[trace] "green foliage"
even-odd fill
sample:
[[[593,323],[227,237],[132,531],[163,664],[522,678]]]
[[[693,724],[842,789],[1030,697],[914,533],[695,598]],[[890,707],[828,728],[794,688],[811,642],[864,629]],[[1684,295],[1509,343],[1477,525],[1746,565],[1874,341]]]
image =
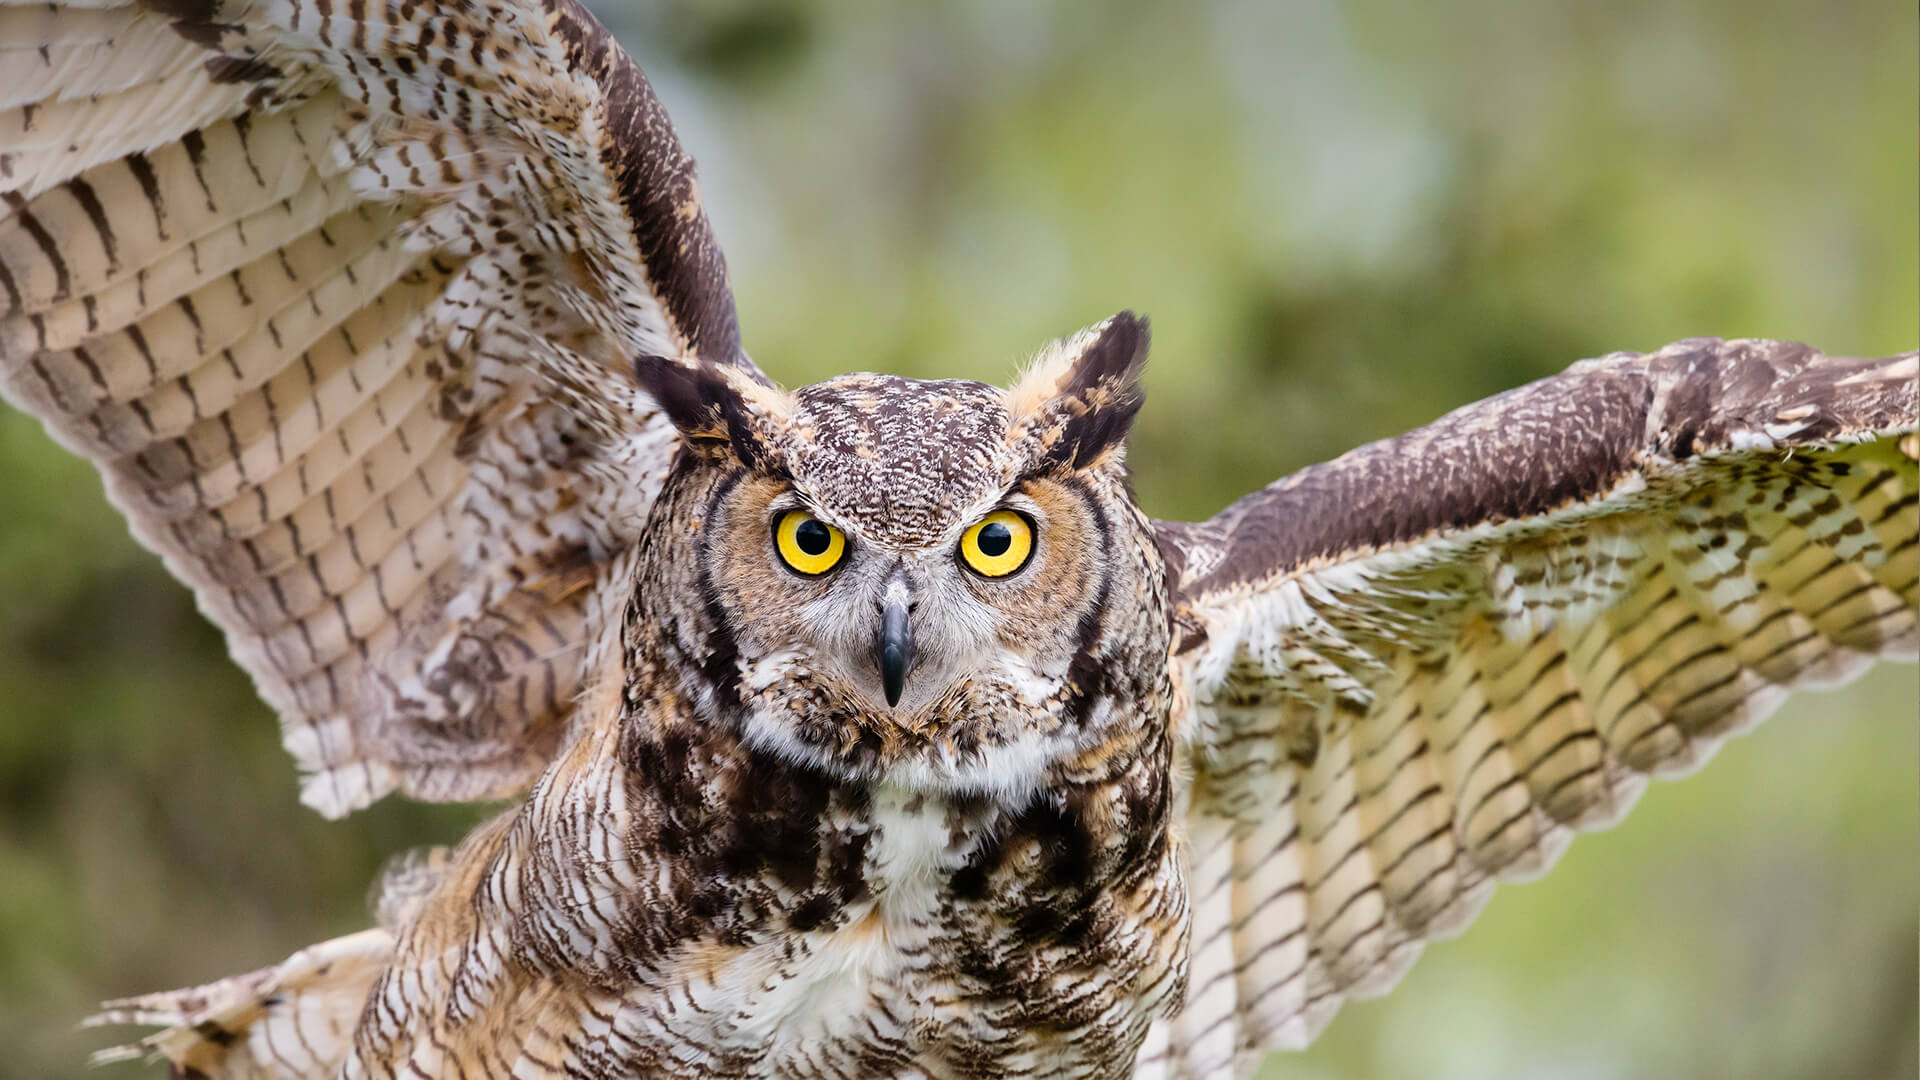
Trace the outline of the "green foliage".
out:
[[[746,340],[763,367],[790,386],[854,368],[1003,380],[1043,341],[1130,306],[1155,320],[1148,402],[1131,451],[1142,502],[1158,516],[1196,518],[1289,470],[1589,356],[1698,334],[1798,337],[1834,353],[1880,354],[1914,346],[1920,278],[1915,140],[1920,70],[1912,5],[1690,2],[1655,4],[1212,0],[1202,3],[681,3],[604,8],[646,66],[702,165],[706,201],[733,266]],[[1311,1052],[1278,1059],[1268,1075],[1317,1078],[1914,1075],[1916,754],[1912,671],[1896,669],[1837,696],[1807,697],[1692,781],[1654,789],[1626,827],[1579,843],[1546,882],[1503,895],[1462,943],[1437,946],[1387,1002],[1350,1006]],[[302,810],[271,719],[181,588],[131,542],[89,473],[15,413],[0,413],[0,957],[0,1075],[74,1075],[101,1035],[70,1030],[96,999],[224,976],[365,923],[364,893],[383,858],[405,846],[457,837],[479,811],[387,804],[335,825]]]

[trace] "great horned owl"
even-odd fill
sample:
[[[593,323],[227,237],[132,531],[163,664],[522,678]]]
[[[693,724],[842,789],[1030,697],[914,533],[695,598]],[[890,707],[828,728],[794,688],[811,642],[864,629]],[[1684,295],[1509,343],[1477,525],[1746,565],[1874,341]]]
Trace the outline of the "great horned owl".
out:
[[[107,1017],[169,1025],[140,1044],[193,1076],[1207,1076],[1311,1039],[1345,998],[1384,992],[1431,937],[1460,929],[1500,879],[1543,872],[1575,831],[1615,820],[1650,777],[1687,770],[1801,684],[1842,681],[1877,656],[1913,659],[1917,641],[1916,356],[1846,361],[1780,342],[1698,340],[1595,360],[1275,483],[1200,525],[1148,520],[1127,491],[1124,440],[1141,400],[1146,323],[1126,313],[1048,348],[1012,389],[857,374],[786,393],[747,360],[689,163],[638,69],[573,0],[103,0],[0,5],[15,57],[0,134],[0,389],[99,467],[137,533],[189,584],[282,718],[312,806],[338,816],[394,790],[433,801],[527,794],[457,847],[409,857],[384,882],[378,928],[302,950],[278,966],[204,987],[116,1003]]]

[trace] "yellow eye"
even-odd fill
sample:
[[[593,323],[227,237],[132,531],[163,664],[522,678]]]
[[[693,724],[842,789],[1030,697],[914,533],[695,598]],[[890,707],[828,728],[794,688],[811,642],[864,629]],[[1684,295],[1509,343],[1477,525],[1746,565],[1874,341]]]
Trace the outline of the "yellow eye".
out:
[[[1026,516],[1011,510],[996,510],[965,531],[960,544],[960,557],[970,569],[988,578],[1005,577],[1019,570],[1027,563],[1033,549],[1033,525]]]
[[[846,542],[842,532],[802,510],[790,510],[780,516],[775,527],[776,548],[782,560],[795,571],[808,576],[817,576],[834,568],[845,554]]]

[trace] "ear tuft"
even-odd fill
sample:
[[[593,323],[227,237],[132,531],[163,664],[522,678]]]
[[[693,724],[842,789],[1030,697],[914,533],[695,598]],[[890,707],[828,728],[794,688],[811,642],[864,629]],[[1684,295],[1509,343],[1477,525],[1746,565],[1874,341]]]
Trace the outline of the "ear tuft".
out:
[[[692,450],[711,456],[732,455],[749,468],[761,467],[769,458],[768,422],[778,403],[779,392],[753,379],[712,363],[659,356],[641,356],[633,362],[636,383],[653,398]]]
[[[1103,462],[1120,450],[1145,397],[1138,381],[1149,349],[1148,321],[1125,310],[1102,323],[1045,349],[1010,395],[1009,407],[1015,418],[1015,435],[1039,441],[1040,448],[1036,468],[1081,471]]]

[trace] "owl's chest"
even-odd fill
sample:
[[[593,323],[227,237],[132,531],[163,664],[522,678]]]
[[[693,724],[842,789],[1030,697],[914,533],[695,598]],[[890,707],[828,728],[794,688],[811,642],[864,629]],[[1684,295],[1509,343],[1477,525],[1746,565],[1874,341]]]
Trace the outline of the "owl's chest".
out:
[[[1118,877],[1093,836],[1073,837],[1058,813],[968,820],[952,808],[897,793],[876,792],[865,821],[860,887],[832,912],[787,910],[772,912],[757,932],[700,934],[663,964],[659,987],[628,993],[622,1009],[670,1028],[675,1042],[700,1048],[700,1076],[900,1076],[1021,1075],[1042,1065],[1059,1076],[1124,1076],[1146,1025],[1175,996],[1184,966],[1185,907],[1171,857]]]

